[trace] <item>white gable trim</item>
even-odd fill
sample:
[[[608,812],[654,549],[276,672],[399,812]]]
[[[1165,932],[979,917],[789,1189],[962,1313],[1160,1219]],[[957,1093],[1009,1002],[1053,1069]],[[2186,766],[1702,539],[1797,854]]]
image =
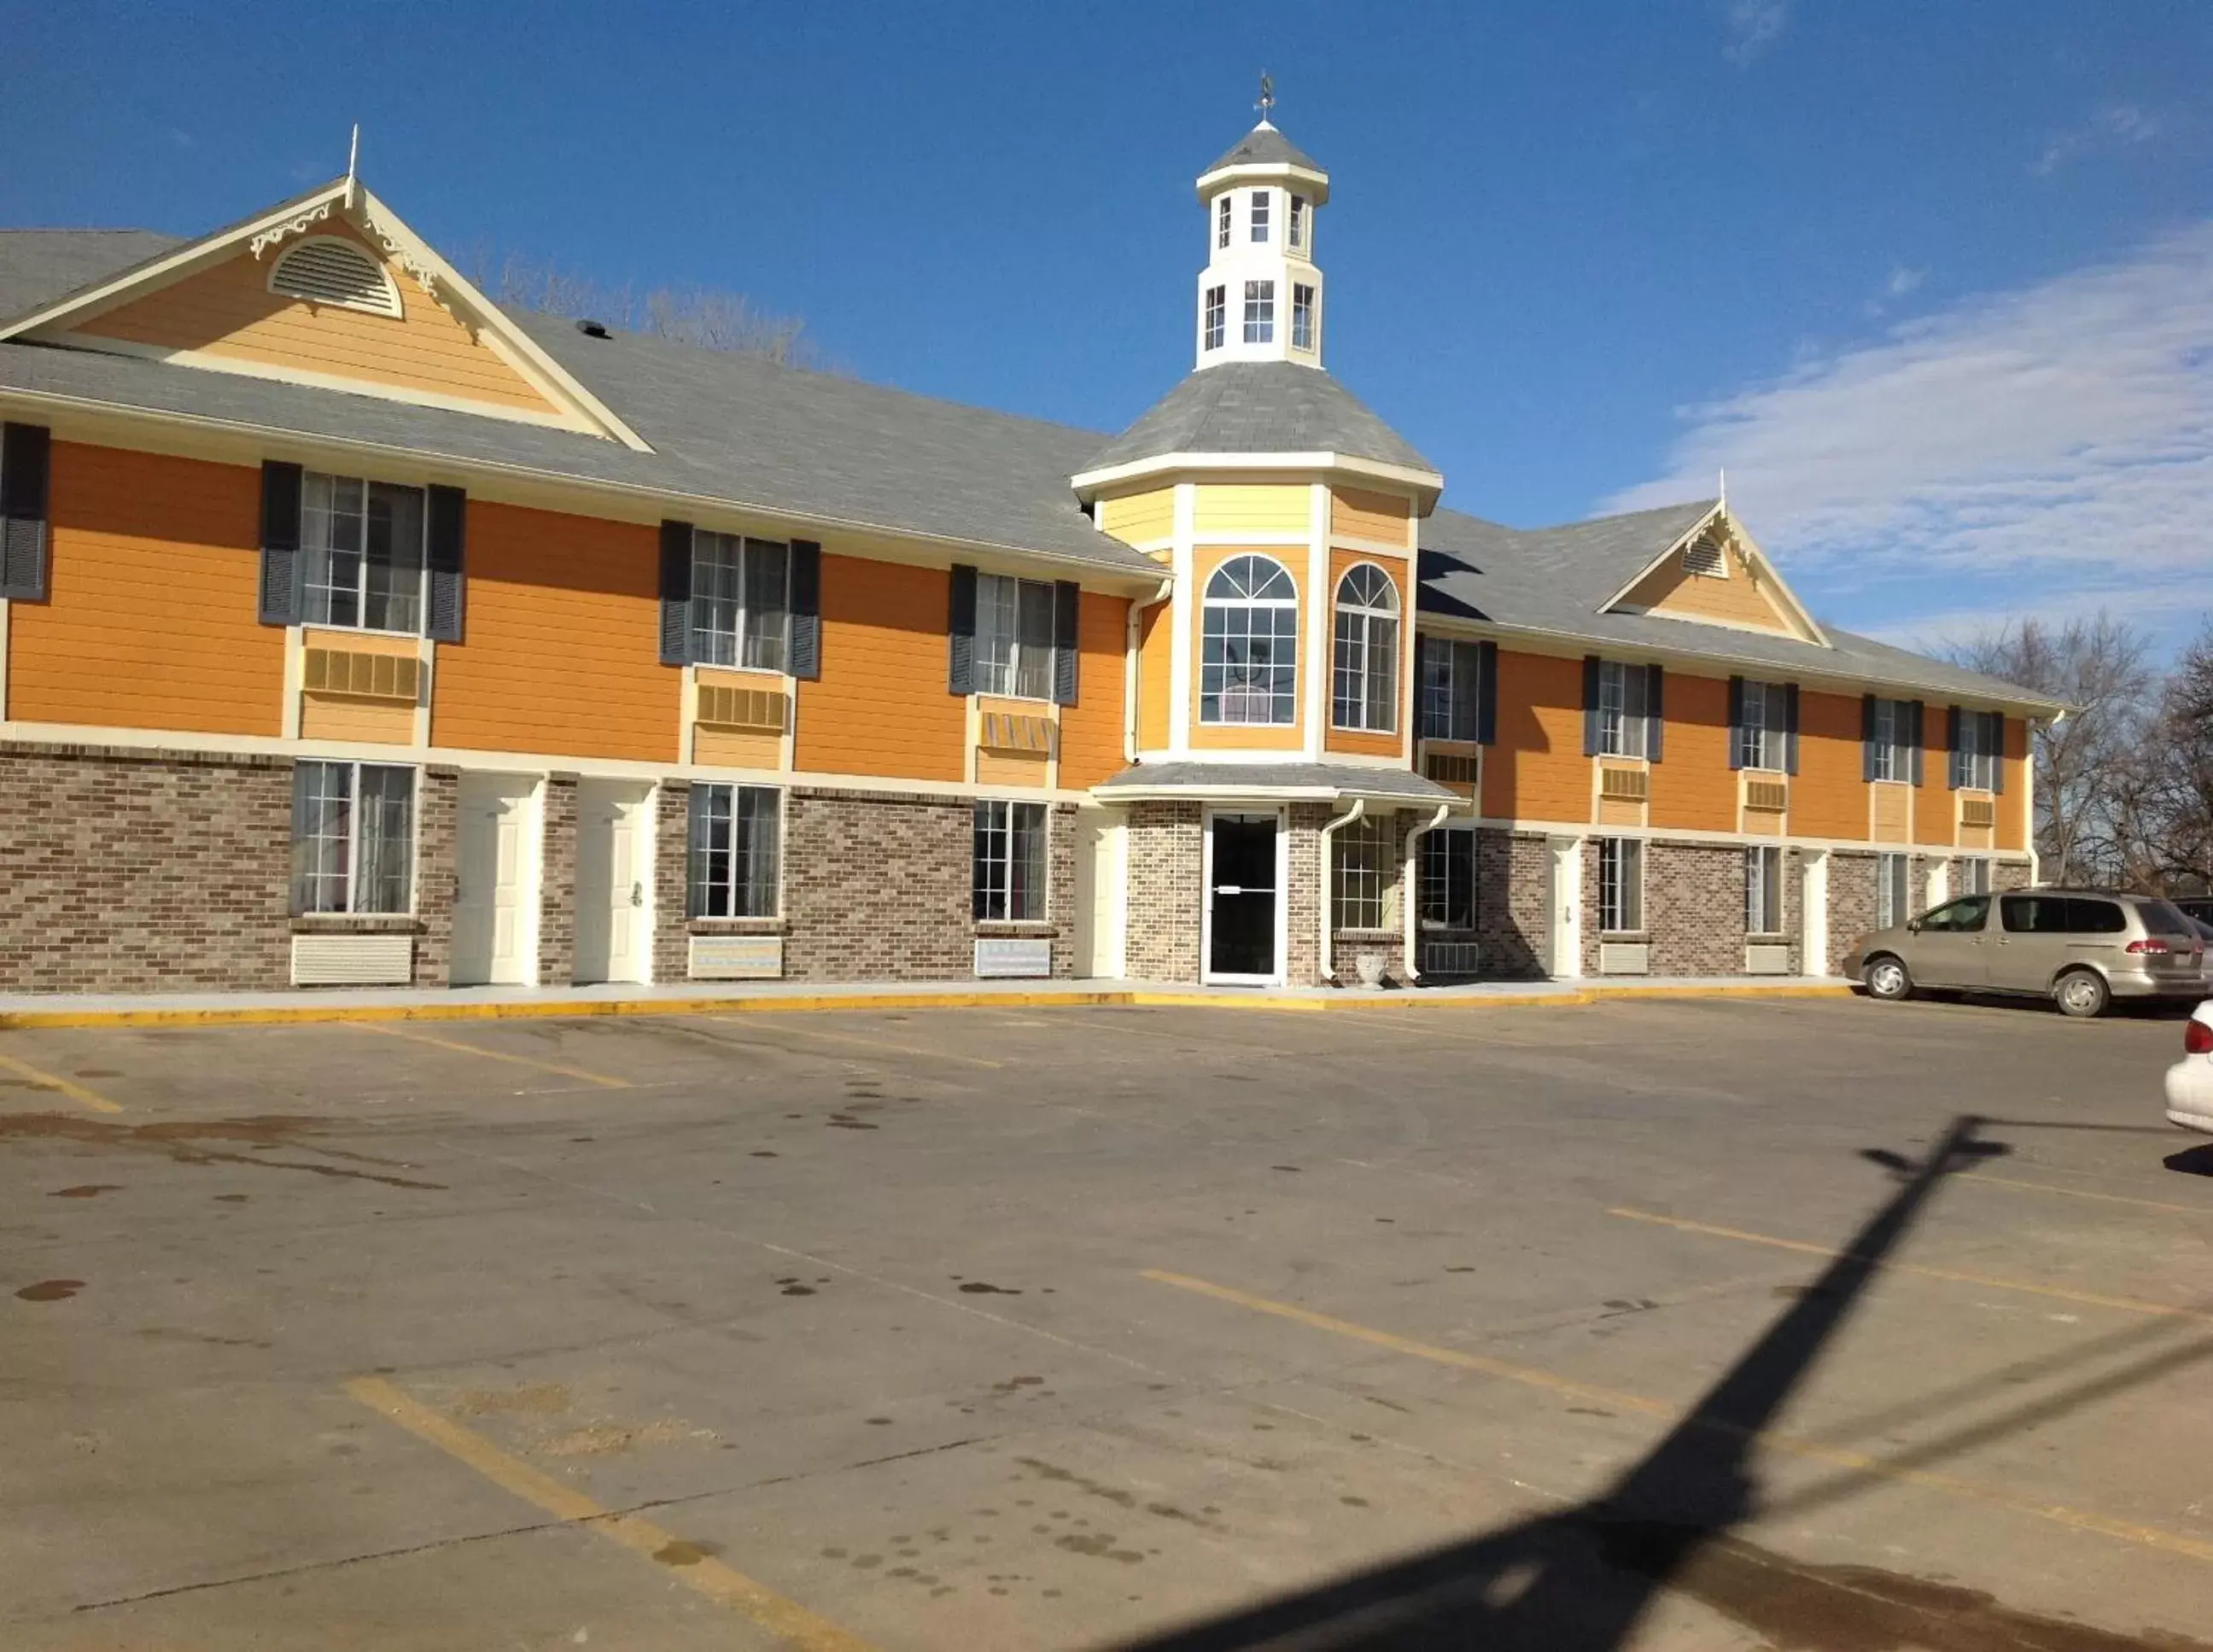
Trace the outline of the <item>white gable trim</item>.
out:
[[[1725,524],[1730,535],[1741,547],[1747,560],[1779,599],[1790,616],[1805,631],[1805,639],[1824,648],[1832,646],[1824,631],[1723,502],[1717,502],[1697,522],[1644,564],[1600,606],[1601,612],[1646,613],[1647,609],[1622,607],[1630,592],[1697,538],[1718,523]],[[1659,617],[1752,631],[1759,628],[1727,621],[1662,613]]]
[[[1124,482],[1172,472],[1331,472],[1412,490],[1432,508],[1443,486],[1443,478],[1436,472],[1327,451],[1314,452],[1228,454],[1198,452],[1172,453],[1076,474],[1070,485],[1087,499],[1103,489]]]

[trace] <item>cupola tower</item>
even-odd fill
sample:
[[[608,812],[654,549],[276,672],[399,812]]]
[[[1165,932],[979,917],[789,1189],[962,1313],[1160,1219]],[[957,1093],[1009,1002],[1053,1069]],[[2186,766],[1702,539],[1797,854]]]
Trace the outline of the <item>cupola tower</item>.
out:
[[[1269,100],[1264,96],[1262,120],[1197,180],[1197,195],[1204,212],[1209,259],[1196,286],[1196,367],[1203,369],[1229,362],[1287,362],[1319,369],[1322,364],[1324,282],[1314,258],[1317,211],[1327,201],[1328,176],[1314,160],[1290,143],[1267,117]]]

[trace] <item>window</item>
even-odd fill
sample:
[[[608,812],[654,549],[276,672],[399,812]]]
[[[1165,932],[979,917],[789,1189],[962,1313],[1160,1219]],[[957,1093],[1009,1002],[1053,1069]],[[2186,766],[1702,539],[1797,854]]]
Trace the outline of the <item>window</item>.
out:
[[[1046,806],[1037,803],[978,802],[973,810],[972,916],[978,921],[1041,921],[1046,917],[1047,862]]]
[[[1991,862],[1986,857],[1965,857],[1960,863],[1960,888],[1963,894],[1986,895],[1990,892]]]
[[[1295,283],[1293,288],[1292,342],[1294,348],[1307,350],[1314,348],[1314,290],[1310,284]]]
[[[1749,847],[1745,850],[1746,919],[1747,934],[1758,936],[1780,935],[1785,932],[1782,850],[1777,846]]]
[[[1398,621],[1399,600],[1394,585],[1380,567],[1363,562],[1349,569],[1339,582],[1336,594],[1332,725],[1339,728],[1389,732],[1396,728]]]
[[[1051,582],[980,574],[977,581],[975,691],[982,694],[1039,699],[1051,699],[1052,686],[1055,588]]]
[[[1256,190],[1251,193],[1250,220],[1250,240],[1256,244],[1268,241],[1270,232],[1270,191]]]
[[[1420,734],[1424,739],[1473,741],[1479,728],[1479,643],[1428,637],[1420,648],[1422,678],[1417,686],[1420,698]]]
[[[1614,934],[1637,933],[1643,930],[1643,842],[1635,838],[1599,838],[1600,912],[1601,932]]]
[[[1938,932],[1980,932],[1984,927],[1990,903],[1988,894],[1977,894],[1948,902],[1934,909],[1920,919],[1922,930]]]
[[[412,906],[413,768],[309,759],[296,763],[293,828],[294,907],[298,912],[404,913]]]
[[[1875,780],[1905,782],[1911,781],[1912,716],[1911,702],[1878,698],[1873,701],[1870,736],[1872,746],[1871,777]]]
[[[694,529],[691,613],[694,661],[700,664],[783,672],[788,660],[789,549],[787,544]]]
[[[1203,607],[1200,709],[1201,723],[1288,725],[1295,722],[1297,589],[1283,565],[1267,558],[1247,555],[1227,561],[1210,579]]]
[[[1270,280],[1248,280],[1245,284],[1243,338],[1247,344],[1272,342],[1274,320],[1274,283]]]
[[[2003,714],[1954,710],[1957,748],[1954,759],[1954,786],[1963,789],[1995,789],[1997,764],[2003,739]]]
[[[302,475],[302,527],[305,602],[302,616],[307,624],[417,634],[422,630],[425,554],[425,496],[423,490],[309,472]]]
[[[781,795],[775,788],[698,783],[691,788],[687,916],[696,918],[774,918],[779,911]]]
[[[1391,822],[1386,819],[1363,817],[1340,828],[1332,838],[1334,885],[1334,927],[1343,930],[1381,930],[1387,926],[1385,893],[1391,881],[1394,858]]]
[[[1308,199],[1301,195],[1294,194],[1289,197],[1289,211],[1288,229],[1289,247],[1297,251],[1305,247],[1308,225]]]
[[[2121,905],[2112,900],[2034,893],[2009,893],[1999,898],[2003,926],[2009,933],[2112,934],[2125,932],[2128,924]],[[2165,904],[2147,902],[2141,909],[2146,913],[2148,928],[2157,933],[2159,925],[2149,922],[2153,907]]]
[[[1476,833],[1468,828],[1441,828],[1430,831],[1421,836],[1418,867],[1418,921],[1424,930],[1466,930],[1476,927]]]
[[[1204,348],[1210,351],[1220,348],[1224,342],[1226,314],[1226,286],[1217,285],[1206,289],[1204,315]]]
[[[1643,667],[1625,665],[1616,661],[1601,661],[1599,669],[1599,745],[1601,756],[1643,758],[1647,752],[1647,697],[1650,674]]]
[[[1226,192],[1217,198],[1216,218],[1216,248],[1226,248],[1230,245],[1232,224],[1232,196]]]
[[[1781,771],[1787,767],[1787,692],[1785,685],[1746,680],[1741,685],[1741,705],[1737,735],[1738,765],[1742,768]]]
[[[1910,874],[1910,856],[1903,853],[1886,853],[1876,856],[1876,928],[1887,929],[1905,924],[1911,915]]]

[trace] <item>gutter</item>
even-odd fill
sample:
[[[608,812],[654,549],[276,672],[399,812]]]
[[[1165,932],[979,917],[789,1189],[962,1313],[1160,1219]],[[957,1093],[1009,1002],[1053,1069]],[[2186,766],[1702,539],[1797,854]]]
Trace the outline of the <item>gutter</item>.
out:
[[[1356,797],[1348,811],[1326,821],[1321,829],[1320,864],[1321,881],[1319,925],[1318,972],[1321,980],[1334,984],[1333,949],[1334,887],[1330,855],[1333,838],[1339,829],[1363,817],[1367,799]]]

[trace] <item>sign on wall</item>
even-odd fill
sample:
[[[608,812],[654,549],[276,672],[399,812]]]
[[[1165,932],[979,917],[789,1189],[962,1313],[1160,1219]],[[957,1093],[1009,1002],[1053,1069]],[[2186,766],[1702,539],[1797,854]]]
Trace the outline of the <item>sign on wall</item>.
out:
[[[783,940],[780,936],[722,935],[699,935],[690,937],[689,978],[698,980],[780,978],[783,972]]]
[[[974,945],[973,973],[978,978],[1026,978],[1049,977],[1052,972],[1052,942],[1046,938],[994,937],[976,939]]]

